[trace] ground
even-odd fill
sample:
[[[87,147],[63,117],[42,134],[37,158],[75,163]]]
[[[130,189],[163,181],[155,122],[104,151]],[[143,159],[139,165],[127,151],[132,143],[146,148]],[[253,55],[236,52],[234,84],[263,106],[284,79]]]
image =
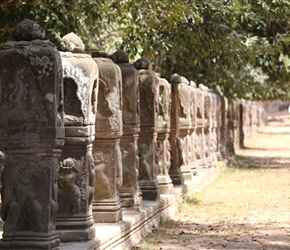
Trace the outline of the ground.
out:
[[[249,140],[245,142],[245,148],[236,150],[236,161],[234,165],[221,172],[213,182],[200,191],[186,196],[180,207],[180,211],[173,220],[165,220],[161,222],[161,226],[157,228],[142,241],[135,249],[142,250],[161,249],[165,250],[214,249],[290,249],[290,126],[290,115],[285,114],[270,117],[267,126],[263,127]]]

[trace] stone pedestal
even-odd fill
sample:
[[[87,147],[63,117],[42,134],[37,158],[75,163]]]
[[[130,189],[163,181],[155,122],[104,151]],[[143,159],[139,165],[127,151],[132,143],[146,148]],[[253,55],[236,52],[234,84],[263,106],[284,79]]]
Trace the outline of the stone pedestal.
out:
[[[139,89],[138,72],[133,65],[129,64],[128,56],[121,50],[114,53],[111,57],[116,64],[120,67],[122,75],[122,94],[123,104],[122,108],[123,120],[123,133],[120,144],[122,154],[123,174],[123,184],[119,192],[122,203],[122,208],[127,209],[139,210],[142,203],[142,193],[139,184],[139,168],[138,145],[138,134],[140,130],[140,116],[139,93]]]
[[[171,164],[171,150],[169,138],[170,126],[171,104],[171,86],[166,79],[158,77],[157,85],[158,87],[157,99],[158,109],[157,134],[158,158],[158,167],[159,171],[157,177],[158,182],[160,187],[161,194],[167,194],[172,193],[173,189],[173,184],[171,179],[169,175],[169,171]]]
[[[60,55],[53,44],[48,41],[41,40],[44,36],[44,30],[32,21],[27,19],[16,26],[14,33],[15,42],[7,42],[0,51],[0,114],[1,118],[0,125],[0,147],[4,149],[7,155],[3,172],[1,216],[4,222],[3,231],[3,237],[1,241],[1,249],[57,249],[60,242],[55,226],[55,220],[57,209],[57,181],[58,161],[64,141],[63,106],[62,68]]]
[[[120,147],[120,139],[123,133],[122,110],[122,77],[120,68],[110,59],[106,58],[107,54],[94,52],[93,57],[99,69],[99,82],[98,105],[95,126],[95,139],[93,143],[93,155],[95,166],[95,194],[93,200],[93,215],[95,222],[113,223],[122,219],[121,200],[119,196],[119,191],[122,185],[123,179],[122,154]]]
[[[95,114],[97,107],[98,79],[98,68],[91,56],[77,53],[80,49],[76,50],[61,52],[63,66],[64,96],[64,110],[65,114],[64,118],[65,126],[65,145],[60,160],[60,167],[58,181],[59,192],[58,199],[59,204],[56,224],[59,236],[62,242],[71,241],[86,241],[95,237],[94,225],[92,210],[92,200],[94,193],[94,183],[95,179],[94,164],[92,153],[92,141],[94,140],[95,128]],[[71,33],[62,38],[61,42],[63,49],[66,49],[65,43],[80,40],[75,34]]]
[[[134,63],[134,65],[139,72],[139,80],[140,102],[140,130],[138,143],[139,161],[139,169],[140,173],[139,178],[139,183],[142,193],[143,199],[152,200],[158,200],[160,197],[160,190],[157,179],[158,167],[158,163],[157,140],[156,142],[157,134],[157,120],[158,108],[156,100],[157,86],[157,78],[155,73],[151,69],[151,64],[146,58],[141,58]]]

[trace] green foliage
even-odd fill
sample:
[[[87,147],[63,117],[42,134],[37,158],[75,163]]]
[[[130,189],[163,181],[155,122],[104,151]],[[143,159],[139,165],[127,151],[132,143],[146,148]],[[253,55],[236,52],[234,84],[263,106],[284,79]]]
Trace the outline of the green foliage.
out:
[[[120,48],[126,51],[133,61],[142,54],[152,61],[155,70],[160,72],[162,76],[169,78],[172,73],[178,73],[197,83],[201,82],[231,98],[259,99],[290,99],[289,83],[290,55],[289,50],[290,4],[288,0],[150,0],[106,0],[71,1],[65,0],[1,0],[0,5],[0,44],[11,39],[12,30],[17,23],[25,18],[33,19],[46,29],[47,38],[57,43],[62,36],[70,32],[74,32],[82,38],[86,45],[88,50],[106,50],[111,53]]]

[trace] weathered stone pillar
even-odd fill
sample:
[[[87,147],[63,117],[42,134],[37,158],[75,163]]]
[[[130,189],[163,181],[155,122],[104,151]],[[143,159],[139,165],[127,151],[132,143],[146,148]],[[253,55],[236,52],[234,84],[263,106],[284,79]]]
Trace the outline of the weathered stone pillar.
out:
[[[239,104],[238,100],[232,100],[233,118],[233,128],[234,146],[234,151],[240,147],[240,135],[239,130],[240,126],[239,125],[241,121],[239,108]]]
[[[214,165],[213,161],[213,157],[211,145],[212,133],[212,98],[211,94],[206,86],[200,84],[199,88],[200,87],[203,91],[204,103],[204,136],[205,144],[204,142],[205,148],[205,152],[204,150],[206,162],[206,166],[210,168]]]
[[[142,193],[139,184],[139,168],[138,145],[138,134],[140,131],[140,116],[139,93],[139,89],[138,72],[134,66],[130,64],[127,55],[122,51],[116,51],[111,57],[116,64],[120,67],[122,75],[122,92],[123,104],[122,108],[123,120],[123,133],[120,144],[122,154],[123,174],[123,184],[120,190],[119,194],[122,201],[122,208],[139,210],[142,203]]]
[[[120,146],[120,139],[123,133],[122,110],[122,77],[120,68],[111,60],[105,52],[93,52],[93,57],[99,69],[99,84],[98,105],[95,126],[96,130],[95,137],[93,144],[93,155],[95,167],[95,194],[93,200],[93,215],[95,222],[104,222],[111,223],[116,222],[122,219],[121,200],[119,196],[119,191],[123,180],[122,157]]]
[[[216,109],[215,107],[216,120],[215,118],[216,124],[216,141],[217,139],[216,145],[217,147],[216,152],[217,156],[217,160],[221,161],[222,160],[221,147],[222,149],[221,140],[221,136],[222,130],[221,132],[222,122],[222,104],[221,106],[222,101],[222,97],[218,94],[216,94],[215,97],[216,101],[215,105]]]
[[[195,150],[196,162],[199,169],[200,171],[208,166],[207,165],[205,153],[205,136],[204,129],[205,125],[204,108],[204,93],[199,86],[196,90],[196,103],[197,107],[196,124],[196,133]]]
[[[227,158],[229,159],[235,154],[234,141],[234,127],[236,123],[234,115],[233,100],[229,100],[228,105],[227,119],[227,123],[228,129],[227,128],[228,133],[227,142]]]
[[[193,175],[197,175],[197,167],[195,147],[195,143],[197,139],[196,132],[197,107],[196,100],[197,99],[196,94],[196,83],[192,81],[191,80],[189,85],[190,95],[190,124],[188,137],[189,155],[189,164]]]
[[[171,150],[169,138],[170,126],[171,102],[171,86],[166,79],[158,77],[157,84],[158,91],[157,94],[158,113],[157,132],[158,156],[158,167],[159,171],[157,177],[160,188],[160,192],[163,194],[170,194],[173,190],[173,184],[171,179],[169,175],[169,171],[171,164]]]
[[[2,175],[4,168],[5,163],[6,155],[3,149],[2,151],[0,147],[0,191],[2,188]],[[2,201],[0,197],[0,210],[2,206]],[[1,217],[0,220],[1,222]]]
[[[220,128],[221,140],[220,146],[221,144],[221,154],[223,159],[226,160],[228,159],[227,145],[228,131],[228,101],[226,97],[225,96],[221,96],[221,124]]]
[[[216,111],[217,105],[216,98],[216,94],[213,90],[209,90],[209,92],[211,103],[210,108],[211,106],[210,121],[210,147],[211,161],[211,165],[214,167],[218,166],[217,165],[217,132],[216,134],[217,122]]]
[[[178,163],[184,180],[184,184],[187,185],[190,183],[193,177],[189,163],[188,133],[190,125],[190,99],[191,95],[189,87],[189,83],[187,79],[176,74],[171,76],[172,90],[173,95],[172,99],[172,103],[175,107],[175,112],[171,114],[173,115],[175,120],[172,124],[172,130],[175,134],[171,133],[171,144],[172,152],[175,150],[177,151],[173,153],[173,166]]]
[[[155,72],[152,71],[150,62],[144,58],[139,58],[134,64],[139,73],[140,106],[140,130],[138,143],[139,161],[139,169],[140,173],[139,178],[139,183],[142,193],[143,199],[150,200],[158,200],[160,197],[160,188],[157,180],[158,166],[157,137],[157,120],[158,108],[156,100],[157,86],[157,78]]]
[[[58,181],[59,192],[58,195],[58,212],[56,222],[58,233],[61,241],[85,241],[91,239],[95,236],[93,224],[94,224],[91,204],[94,192],[94,184],[95,178],[94,167],[94,163],[92,155],[92,142],[94,138],[95,128],[95,114],[97,107],[98,79],[98,67],[90,55],[77,53],[84,51],[84,46],[81,40],[74,33],[70,33],[62,38],[60,46],[62,50],[67,52],[61,52],[63,68],[64,94],[64,102],[65,144],[62,154],[60,158],[60,167]]]
[[[51,42],[43,40],[44,36],[44,30],[31,20],[27,19],[17,25],[14,31],[14,37],[16,41],[5,43],[0,52],[0,126],[1,130],[0,137],[0,147],[4,148],[7,155],[3,172],[2,203],[1,216],[4,222],[3,235],[1,242],[1,249],[57,249],[60,242],[55,226],[55,221],[57,210],[57,189],[58,161],[64,141],[62,68],[61,59],[56,47]]]

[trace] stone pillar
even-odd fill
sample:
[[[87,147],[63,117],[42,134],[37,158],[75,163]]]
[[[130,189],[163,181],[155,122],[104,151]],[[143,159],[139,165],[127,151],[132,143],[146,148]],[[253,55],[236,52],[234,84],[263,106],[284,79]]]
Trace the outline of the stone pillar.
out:
[[[222,101],[222,97],[218,94],[216,93],[215,97],[216,101],[215,106],[216,120],[215,118],[216,124],[216,141],[217,139],[216,145],[217,147],[216,152],[217,156],[217,160],[221,161],[222,159],[221,149],[222,147],[221,142],[221,138],[222,130],[221,132],[222,122],[222,104],[221,106]]]
[[[169,174],[174,185],[179,186],[183,186],[184,184],[184,178],[181,171],[180,167],[182,164],[182,157],[180,156],[180,152],[177,145],[179,130],[179,119],[177,119],[177,114],[179,114],[180,110],[178,95],[177,91],[177,87],[175,84],[171,84],[171,105],[170,126],[170,134],[169,138],[171,149],[171,165],[169,170]]]
[[[216,130],[217,126],[216,107],[217,109],[216,93],[212,90],[209,91],[209,92],[211,100],[211,105],[210,124],[210,149],[212,161],[212,166],[215,167],[217,166],[217,135]]]
[[[204,129],[205,125],[204,110],[204,93],[200,87],[199,86],[196,90],[196,99],[197,111],[196,118],[196,135],[195,148],[195,152],[196,162],[199,169],[198,171],[200,171],[203,169],[207,167],[207,165],[205,153],[205,136]]]
[[[234,141],[234,128],[236,123],[234,115],[234,109],[233,100],[229,100],[228,105],[227,119],[227,123],[228,129],[227,128],[228,133],[227,142],[227,149],[228,155],[227,153],[228,158],[230,158],[235,154]]]
[[[225,96],[221,96],[221,124],[220,128],[221,140],[220,146],[221,144],[221,154],[223,159],[226,160],[228,159],[227,151],[227,147],[228,129],[228,124],[227,126],[228,121],[227,117],[228,109],[228,101],[226,97]]]
[[[59,192],[58,195],[58,204],[59,204],[56,224],[59,236],[62,242],[69,241],[85,241],[93,238],[95,234],[93,225],[94,223],[92,211],[92,200],[94,192],[94,184],[95,178],[94,167],[94,163],[92,155],[92,142],[94,138],[95,128],[95,114],[97,107],[98,81],[98,67],[90,55],[76,53],[84,51],[84,46],[81,40],[73,32],[61,38],[61,50],[66,51],[61,53],[63,68],[64,98],[65,145],[60,159],[60,167],[58,181]],[[76,46],[71,46],[73,42]]]
[[[120,146],[120,139],[123,133],[122,110],[122,77],[120,68],[111,60],[105,52],[93,52],[93,57],[99,69],[99,82],[98,105],[95,126],[95,139],[93,143],[93,155],[95,166],[95,193],[93,201],[93,215],[95,222],[102,222],[113,223],[122,219],[121,200],[119,196],[119,191],[123,180],[122,157]]]
[[[187,79],[181,76],[175,74],[171,76],[172,90],[173,95],[172,102],[175,107],[175,112],[171,114],[173,115],[175,120],[172,125],[172,130],[175,134],[171,136],[171,148],[177,151],[173,154],[175,158],[173,165],[179,164],[180,169],[184,180],[184,184],[187,185],[190,183],[193,177],[189,163],[189,157],[188,136],[190,125],[190,94],[189,83]]]
[[[190,125],[188,137],[189,155],[189,164],[193,175],[197,175],[198,174],[197,169],[196,155],[195,148],[195,143],[197,139],[196,132],[196,122],[197,116],[196,118],[197,113],[196,96],[196,83],[192,81],[191,80],[189,85],[190,95]]]
[[[212,133],[212,98],[211,94],[206,86],[202,85],[202,88],[200,84],[200,88],[203,90],[204,102],[204,126],[205,152],[206,166],[210,168],[211,167],[213,167],[214,163],[214,162],[211,145]]]
[[[233,112],[233,127],[234,145],[234,151],[240,147],[240,135],[239,130],[240,126],[239,125],[241,121],[239,109],[239,104],[238,100],[233,100],[232,106]]]
[[[120,190],[119,194],[122,201],[122,208],[139,210],[142,203],[142,193],[139,184],[139,168],[138,145],[138,134],[140,131],[140,120],[139,89],[138,72],[133,65],[129,64],[128,56],[122,51],[116,51],[111,57],[116,64],[120,67],[122,75],[122,94],[123,104],[122,108],[123,120],[123,133],[120,144],[122,154],[123,174],[123,184]]]
[[[0,52],[0,114],[1,118],[0,125],[1,130],[0,137],[0,147],[4,148],[7,155],[3,172],[2,195],[2,205],[1,216],[4,222],[3,231],[3,237],[1,241],[1,249],[57,249],[60,242],[55,225],[55,221],[57,210],[57,189],[58,161],[64,141],[62,67],[60,55],[55,46],[51,42],[44,40],[44,30],[31,20],[27,19],[17,25],[14,31],[14,37],[16,41],[5,43]]]
[[[4,168],[5,163],[6,155],[3,149],[2,151],[0,147],[0,191],[2,188],[2,175]],[[2,202],[1,197],[0,199],[0,208],[1,210]],[[1,222],[1,217],[0,220]]]
[[[139,161],[139,169],[140,173],[139,178],[139,183],[142,193],[143,199],[150,200],[158,200],[160,197],[160,188],[157,180],[158,166],[157,141],[156,142],[157,134],[157,121],[158,107],[156,102],[157,84],[157,77],[151,68],[151,64],[146,58],[139,58],[134,64],[139,73],[140,108],[140,130],[138,143]]]
[[[171,102],[171,86],[166,79],[158,77],[157,84],[158,92],[157,96],[158,112],[157,133],[158,155],[158,167],[159,171],[157,177],[160,188],[160,192],[163,194],[167,194],[172,193],[173,189],[173,184],[171,179],[169,175],[169,171],[171,164],[171,150],[169,138],[170,126]]]

